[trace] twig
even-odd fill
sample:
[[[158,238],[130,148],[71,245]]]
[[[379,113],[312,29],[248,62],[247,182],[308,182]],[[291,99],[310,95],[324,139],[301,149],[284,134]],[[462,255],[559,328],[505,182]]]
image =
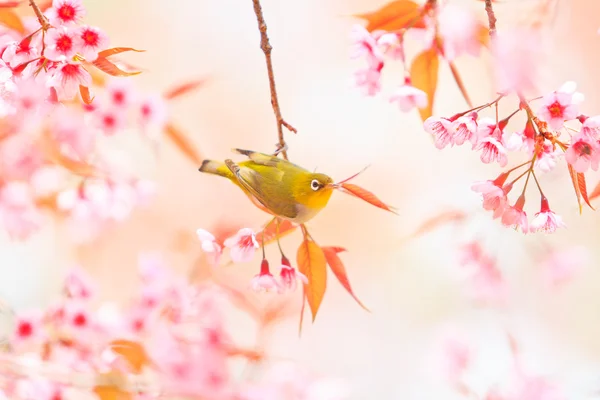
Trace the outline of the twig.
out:
[[[44,14],[42,12],[39,7],[36,3],[35,0],[29,0],[29,4],[33,9],[36,16],[43,30],[45,31],[51,27],[48,20]]]
[[[485,10],[488,16],[489,32],[490,37],[493,38],[496,34],[496,24],[497,20],[494,12],[492,4],[492,0],[485,0]]]
[[[283,125],[292,132],[296,133],[298,131],[283,119],[280,108],[277,95],[274,75],[271,56],[272,46],[270,45],[267,33],[267,27],[263,15],[260,0],[253,0],[255,14],[256,14],[258,25],[261,36],[261,41],[260,46],[265,55],[271,95],[271,102],[277,123],[278,139],[278,146],[283,149],[286,145],[283,134]],[[282,151],[283,158],[287,160],[287,151]]]

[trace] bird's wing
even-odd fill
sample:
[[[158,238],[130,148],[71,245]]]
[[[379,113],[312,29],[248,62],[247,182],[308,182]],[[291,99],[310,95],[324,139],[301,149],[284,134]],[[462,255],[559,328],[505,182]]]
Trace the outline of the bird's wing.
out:
[[[281,159],[275,156],[267,154],[257,152],[249,150],[245,150],[236,148],[232,149],[233,153],[244,155],[256,163],[261,165],[274,167],[277,166]]]

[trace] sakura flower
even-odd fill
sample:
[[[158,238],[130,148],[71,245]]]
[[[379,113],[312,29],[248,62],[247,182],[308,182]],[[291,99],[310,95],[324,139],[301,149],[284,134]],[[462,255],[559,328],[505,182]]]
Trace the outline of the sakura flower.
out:
[[[306,276],[291,266],[290,262],[286,257],[282,257],[282,264],[280,273],[281,285],[281,289],[284,290],[286,289],[291,291],[295,291],[297,286],[297,280],[299,280],[305,284],[308,284],[308,280]]]
[[[523,211],[523,207],[525,202],[525,198],[522,194],[517,200],[514,206],[508,206],[504,209],[501,220],[503,225],[511,227],[512,226],[520,228],[522,232],[526,234],[529,229],[527,216],[525,211]]]
[[[167,106],[162,96],[155,95],[153,96],[149,96],[141,101],[139,105],[139,120],[142,126],[155,125],[160,128],[166,123],[167,117]]]
[[[483,139],[479,142],[478,149],[482,151],[480,158],[482,162],[488,164],[497,161],[500,166],[503,167],[507,165],[508,161],[507,154],[506,150],[501,142],[492,137],[488,137]]]
[[[82,48],[82,39],[78,36],[78,32],[64,27],[59,28],[49,29],[45,36],[46,48],[45,57],[53,61],[69,61]]]
[[[473,349],[466,343],[455,338],[448,338],[444,344],[444,368],[448,379],[454,383],[459,382],[462,376],[472,362],[473,354]]]
[[[384,58],[383,54],[378,47],[375,38],[362,26],[357,24],[352,27],[351,36],[353,43],[353,51],[351,57],[352,58],[366,57],[370,69],[380,70],[382,66]]]
[[[209,232],[203,229],[197,229],[196,233],[198,238],[201,242],[201,246],[204,252],[212,255],[212,264],[217,265],[220,259],[222,252],[222,246],[216,242],[216,237]]]
[[[479,28],[476,16],[467,9],[450,3],[444,5],[438,15],[438,31],[443,40],[444,55],[447,60],[451,61],[462,54],[465,53],[475,56],[479,55],[481,45],[478,40]]]
[[[380,36],[377,40],[377,44],[380,49],[387,55],[392,59],[397,60],[405,60],[404,49],[402,42],[399,39],[398,35],[393,33],[385,33]]]
[[[477,135],[478,129],[477,119],[478,115],[476,112],[472,112],[458,118],[454,121],[452,126],[455,132],[453,136],[453,140],[454,144],[459,145],[463,145],[468,139],[474,146],[478,139]]]
[[[0,190],[0,219],[5,229],[13,238],[24,239],[39,228],[43,220],[43,216],[35,206],[33,199],[33,194],[28,184],[24,182],[13,181],[4,184]]]
[[[79,86],[90,87],[92,80],[90,74],[85,70],[81,64],[66,62],[58,65],[56,70],[51,78],[47,82],[47,87],[52,87],[56,90],[59,100],[70,100],[75,97],[79,90]]]
[[[63,397],[63,389],[59,384],[39,378],[31,378],[29,379],[20,379],[16,381],[16,385],[14,390],[16,395],[21,399],[51,400],[62,399]]]
[[[545,140],[542,146],[536,149],[537,151],[537,156],[534,165],[534,167],[544,172],[548,172],[552,170],[556,165],[558,157],[561,157],[563,153],[559,148],[554,146],[551,142]]]
[[[94,131],[86,126],[85,121],[82,115],[71,108],[61,107],[53,111],[50,118],[50,127],[52,136],[60,145],[63,151],[72,154],[76,157],[82,159],[86,159],[91,154],[95,147],[96,141],[96,135]]]
[[[483,195],[483,208],[486,210],[492,210],[503,209],[507,201],[507,193],[513,186],[502,187],[502,186],[508,175],[502,174],[500,177],[493,181],[490,180],[481,182],[477,182],[472,185],[472,190]]]
[[[46,11],[46,15],[52,25],[71,25],[76,23],[84,17],[86,13],[84,6],[83,8],[82,0],[53,0],[51,8]]]
[[[537,114],[540,120],[547,122],[550,128],[554,130],[559,130],[562,128],[565,121],[571,120],[576,118],[578,114],[577,106],[573,102],[573,95],[571,94],[557,91],[544,96],[543,101],[544,105],[539,108]]]
[[[230,249],[230,254],[232,261],[238,263],[251,261],[254,256],[255,250],[259,248],[259,245],[256,239],[255,234],[250,228],[241,228],[234,237],[227,238],[224,242],[224,246]]]
[[[414,87],[410,83],[409,79],[408,82],[400,86],[389,99],[390,102],[396,102],[402,112],[406,112],[410,111],[415,108],[423,108],[427,106],[428,102],[427,94],[423,91]]]
[[[136,99],[133,85],[130,80],[126,80],[112,79],[107,84],[106,88],[108,100],[109,103],[116,108],[124,111],[134,103]]]
[[[92,281],[88,275],[80,268],[73,268],[66,276],[64,284],[64,292],[68,298],[83,300],[90,299],[93,295],[95,287]]]
[[[35,197],[40,198],[48,197],[53,194],[59,191],[65,179],[67,174],[62,168],[55,166],[42,166],[33,173],[30,180],[32,190]]]
[[[541,203],[541,207],[540,212],[536,213],[535,216],[530,225],[531,232],[536,232],[554,233],[557,228],[566,227],[560,216],[556,214],[550,209],[548,201],[546,197],[542,197]]]
[[[2,54],[2,58],[5,62],[9,64],[12,69],[26,62],[33,60],[39,56],[39,51],[37,47],[33,46],[31,41],[23,40],[13,42],[8,45]]]
[[[558,288],[571,280],[582,268],[589,260],[589,253],[585,247],[581,246],[577,246],[561,250],[554,250],[549,253],[541,263],[542,275],[544,282],[548,288]]]
[[[76,34],[80,39],[80,53],[88,62],[92,62],[97,59],[99,51],[106,49],[109,42],[108,36],[98,28],[89,26],[83,26],[78,29]]]
[[[251,285],[253,290],[258,291],[267,291],[276,290],[281,291],[281,286],[279,283],[271,273],[269,267],[268,261],[266,259],[262,259],[260,273],[254,277],[251,281]]]
[[[17,316],[14,331],[12,337],[11,342],[18,345],[24,343],[34,341],[43,337],[44,335],[41,315],[42,314],[36,311],[32,311]]]
[[[452,122],[446,118],[440,117],[431,116],[424,121],[424,127],[425,131],[431,134],[435,137],[435,145],[438,149],[442,149],[453,142],[454,134],[455,129]]]
[[[378,93],[381,89],[380,79],[381,77],[381,69],[366,68],[355,72],[355,82],[358,87],[363,87],[364,91],[367,96],[373,96]]]
[[[583,120],[582,125],[581,132],[589,137],[594,140],[600,141],[600,116],[594,116],[592,117],[587,117]]]
[[[125,112],[123,110],[113,106],[99,106],[93,113],[96,125],[100,128],[105,135],[111,136],[123,129],[127,126],[127,121]]]
[[[576,172],[583,173],[587,171],[590,167],[594,172],[598,170],[600,163],[600,143],[592,138],[588,135],[580,133],[581,134],[574,135],[572,139],[571,144],[565,153],[566,160],[573,168]]]

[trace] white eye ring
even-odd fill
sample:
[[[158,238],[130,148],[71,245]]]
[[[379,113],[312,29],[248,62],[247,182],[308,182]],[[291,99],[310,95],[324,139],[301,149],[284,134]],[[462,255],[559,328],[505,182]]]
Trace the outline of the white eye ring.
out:
[[[318,180],[315,179],[311,181],[311,188],[315,191],[316,191],[320,188],[320,184]]]

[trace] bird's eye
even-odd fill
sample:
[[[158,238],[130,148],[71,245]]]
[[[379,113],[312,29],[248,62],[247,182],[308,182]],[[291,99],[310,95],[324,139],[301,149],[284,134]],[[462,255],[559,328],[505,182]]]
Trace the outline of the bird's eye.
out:
[[[317,191],[320,187],[321,186],[318,180],[317,181],[316,179],[311,181],[311,186],[312,190]]]

